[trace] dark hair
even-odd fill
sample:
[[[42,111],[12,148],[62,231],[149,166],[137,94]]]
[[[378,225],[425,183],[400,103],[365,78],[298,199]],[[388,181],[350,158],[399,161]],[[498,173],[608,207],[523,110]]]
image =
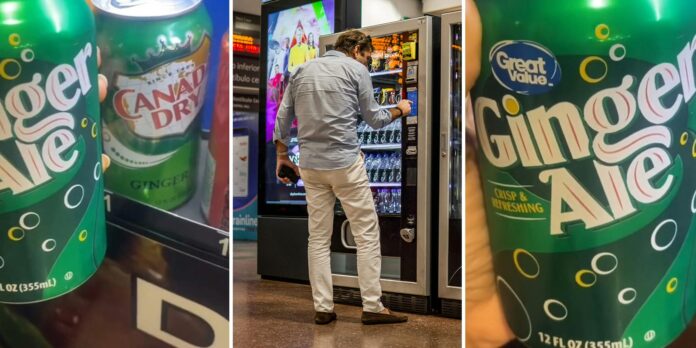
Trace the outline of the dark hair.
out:
[[[373,51],[373,49],[371,37],[358,30],[354,29],[349,29],[340,35],[337,39],[334,45],[334,49],[345,53],[349,53],[353,51],[357,46],[360,52],[367,50]]]

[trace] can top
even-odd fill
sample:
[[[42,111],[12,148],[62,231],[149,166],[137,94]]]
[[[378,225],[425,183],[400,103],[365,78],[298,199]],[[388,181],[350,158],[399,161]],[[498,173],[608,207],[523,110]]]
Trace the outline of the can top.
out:
[[[201,3],[202,0],[90,0],[96,8],[107,13],[125,17],[148,18],[168,17],[181,14],[191,10]]]

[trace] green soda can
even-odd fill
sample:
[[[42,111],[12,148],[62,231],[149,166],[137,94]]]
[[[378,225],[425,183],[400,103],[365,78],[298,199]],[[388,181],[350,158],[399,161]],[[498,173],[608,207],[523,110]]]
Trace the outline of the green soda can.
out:
[[[32,0],[20,1],[1,0],[0,5],[0,111],[0,302],[16,304],[44,301],[67,293],[84,283],[97,269],[104,257],[106,248],[104,199],[101,160],[101,127],[99,115],[97,56],[94,17],[85,1],[52,1],[49,7],[45,1]]]
[[[108,96],[102,108],[104,134],[104,151],[114,160],[106,176],[106,187],[115,192],[163,209],[172,209],[186,202],[195,192],[197,158],[200,133],[200,111],[203,105],[207,78],[207,67],[210,48],[211,23],[205,8],[199,0],[144,0],[136,2],[104,0],[94,0],[93,4],[97,10],[97,40],[101,49],[103,62],[102,71],[110,81]]]
[[[677,338],[691,320],[696,308],[696,225],[696,80],[694,65],[696,46],[696,23],[693,19],[693,0],[648,1],[582,0],[490,0],[478,2],[483,26],[482,71],[471,96],[477,133],[480,163],[497,287],[510,329],[528,347],[604,348],[633,347],[664,347]]]

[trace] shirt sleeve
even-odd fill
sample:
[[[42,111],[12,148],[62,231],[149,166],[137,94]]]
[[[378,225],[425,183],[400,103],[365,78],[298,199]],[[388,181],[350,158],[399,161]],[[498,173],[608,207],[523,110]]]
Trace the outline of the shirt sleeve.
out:
[[[368,125],[374,129],[383,128],[392,122],[391,114],[388,110],[379,108],[381,107],[374,98],[373,86],[372,81],[368,70],[365,68],[358,71],[358,99],[360,111],[362,118]]]
[[[293,90],[293,78],[291,77],[286,89],[281,103],[278,109],[275,125],[273,138],[273,142],[279,141],[289,147],[290,141],[290,132],[292,123],[295,118]]]

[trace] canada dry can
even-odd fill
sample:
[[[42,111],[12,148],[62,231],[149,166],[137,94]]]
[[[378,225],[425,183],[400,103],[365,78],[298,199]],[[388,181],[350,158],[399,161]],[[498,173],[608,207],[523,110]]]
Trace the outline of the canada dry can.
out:
[[[213,121],[207,154],[204,186],[204,195],[200,206],[209,224],[217,228],[227,231],[229,230],[229,147],[230,143],[229,128],[230,115],[229,102],[229,37],[226,33],[222,40],[219,66],[217,76],[215,103],[213,114]]]
[[[633,1],[538,0],[534,1],[492,0],[478,2],[483,25],[482,69],[472,99],[497,287],[509,325],[517,337],[529,347],[665,347],[678,336],[692,319],[696,305],[695,215],[696,211],[696,83],[694,60],[696,49],[696,23],[693,19],[693,0]]]
[[[0,1],[0,18],[3,23],[0,27],[0,303],[31,303],[50,299],[67,293],[84,283],[97,269],[104,257],[106,248],[103,183],[101,160],[101,127],[99,115],[97,56],[94,17],[85,1],[53,1],[49,8],[44,1],[29,0],[25,1]]]
[[[112,165],[106,175],[106,187],[114,192],[165,209],[172,209],[186,202],[195,191],[197,154],[200,134],[200,112],[203,105],[207,78],[207,68],[210,45],[211,22],[201,0],[143,0],[136,3],[105,0],[93,0],[97,13],[97,40],[101,49],[103,62],[102,71],[109,79],[109,92],[102,108],[104,135],[104,150],[112,159]]]

